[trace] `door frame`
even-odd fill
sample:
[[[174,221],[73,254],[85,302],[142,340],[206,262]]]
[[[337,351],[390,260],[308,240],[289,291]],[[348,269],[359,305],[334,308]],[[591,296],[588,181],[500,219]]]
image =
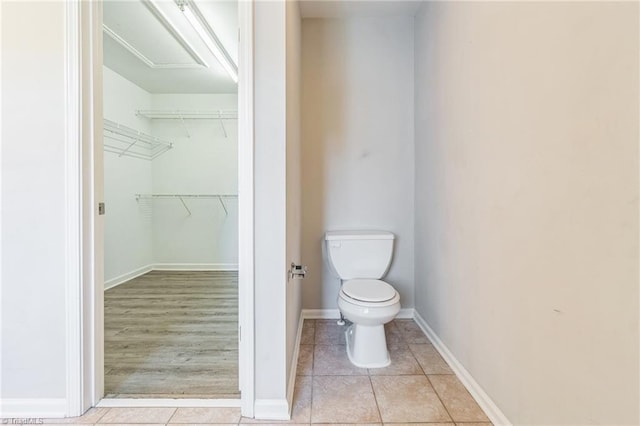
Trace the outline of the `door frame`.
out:
[[[254,240],[254,102],[254,40],[253,36],[254,24],[254,0],[238,0],[239,7],[238,12],[239,29],[238,100],[238,188],[239,210],[239,379],[241,394],[241,411],[243,416],[254,418],[255,387],[255,343],[254,320],[255,309],[254,300]]]
[[[103,201],[102,100],[102,0],[67,0],[65,7],[65,124],[66,248],[66,284],[65,293],[66,307],[66,413],[68,417],[78,416],[98,404],[104,395],[104,309],[103,305],[104,285],[104,248],[103,217],[98,214],[98,203]],[[253,18],[254,0],[239,0],[238,14],[240,39],[239,48],[238,121],[239,277],[238,283],[239,301],[239,385],[241,392],[240,407],[243,416],[253,417],[255,372],[254,365],[254,139],[253,113],[254,109],[253,86]],[[213,400],[202,400],[203,406],[219,405]],[[168,405],[175,406],[175,400],[166,399]],[[162,401],[155,400],[154,406],[162,406]]]

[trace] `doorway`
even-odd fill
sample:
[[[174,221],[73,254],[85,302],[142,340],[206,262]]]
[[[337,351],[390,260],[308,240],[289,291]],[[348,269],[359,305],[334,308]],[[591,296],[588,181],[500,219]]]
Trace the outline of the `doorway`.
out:
[[[239,398],[238,373],[238,320],[237,87],[237,1],[126,2],[107,0],[103,6],[103,130],[105,202],[110,212],[105,216],[104,375],[105,396],[113,398]]]
[[[129,405],[119,400],[104,400],[104,329],[102,325],[105,317],[103,308],[104,282],[102,271],[105,251],[102,217],[96,208],[102,199],[102,151],[103,147],[102,104],[103,96],[101,83],[103,71],[102,48],[103,16],[100,2],[79,2],[77,6],[80,12],[71,22],[76,22],[81,31],[81,70],[92,78],[82,80],[84,113],[82,118],[84,166],[81,167],[85,190],[83,197],[84,225],[83,251],[94,255],[83,262],[83,300],[80,304],[81,318],[70,318],[69,325],[70,330],[77,324],[82,330],[76,343],[72,337],[70,344],[79,349],[79,354],[70,356],[68,362],[72,370],[78,368],[80,391],[74,387],[69,388],[70,414],[75,415],[93,405]],[[233,207],[224,195],[235,195],[238,221],[237,241],[237,271],[194,271],[215,274],[235,273],[237,277],[237,325],[233,334],[238,335],[240,327],[244,332],[238,344],[238,380],[236,387],[243,390],[228,404],[242,407],[243,415],[253,417],[253,221],[252,116],[252,42],[252,6],[250,2],[240,2],[238,9],[240,36],[246,42],[240,44],[237,98],[238,142],[237,151],[237,194],[208,193],[203,195],[216,197],[200,197],[192,201],[216,201],[227,216]],[[189,404],[216,405],[225,404],[220,395],[207,392]],[[160,201],[175,201],[193,213],[198,207],[189,208],[184,196]],[[137,405],[163,405],[162,401],[145,398],[136,400]],[[121,159],[139,143],[130,143],[132,147],[109,153]],[[145,7],[169,4],[145,1],[140,2]],[[154,151],[149,155],[152,162],[156,156],[167,154]],[[226,123],[226,127],[220,129],[229,136],[230,126]],[[139,160],[150,160],[133,154],[129,158]],[[135,201],[139,204],[145,194],[140,192]],[[121,125],[119,130],[136,129],[132,126]],[[179,119],[180,124],[188,120],[184,116]],[[221,108],[216,108],[216,114],[224,113]],[[118,283],[114,289],[126,284]],[[159,12],[166,19],[167,13]],[[111,212],[107,204],[107,215]]]

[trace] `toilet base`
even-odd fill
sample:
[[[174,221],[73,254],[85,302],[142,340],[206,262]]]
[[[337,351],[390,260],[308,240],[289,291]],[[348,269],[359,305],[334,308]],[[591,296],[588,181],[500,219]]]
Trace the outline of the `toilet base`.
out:
[[[388,366],[391,362],[387,348],[385,332],[383,324],[374,326],[360,325],[354,323],[345,330],[347,354],[351,363],[358,367],[365,368],[382,368]]]

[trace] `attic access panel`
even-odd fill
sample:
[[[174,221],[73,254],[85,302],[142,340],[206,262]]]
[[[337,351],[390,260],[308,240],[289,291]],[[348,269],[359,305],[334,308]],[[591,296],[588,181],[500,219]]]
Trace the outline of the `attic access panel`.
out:
[[[110,38],[135,55],[150,68],[175,68],[204,67],[205,65],[193,50],[175,33],[175,29],[165,21],[160,11],[144,1],[104,1],[103,19],[105,36]]]

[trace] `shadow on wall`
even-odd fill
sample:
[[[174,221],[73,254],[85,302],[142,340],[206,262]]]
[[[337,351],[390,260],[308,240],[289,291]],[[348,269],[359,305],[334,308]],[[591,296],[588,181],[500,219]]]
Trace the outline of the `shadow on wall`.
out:
[[[338,278],[334,278],[336,285],[326,289],[322,284],[331,273],[324,260],[323,251],[327,200],[326,173],[329,169],[327,162],[333,157],[342,155],[341,143],[345,138],[345,116],[343,95],[345,91],[346,60],[348,53],[348,44],[343,45],[343,49],[335,49],[335,39],[346,39],[346,27],[336,25],[329,27],[320,24],[321,20],[304,20],[302,31],[302,133],[302,258],[308,266],[308,272],[303,292],[303,308],[319,308],[324,300],[337,297],[340,283]],[[313,49],[305,49],[304,46],[313,46]]]
[[[303,290],[303,308],[335,309],[340,281],[331,272],[322,257],[323,235],[326,230],[371,229],[387,230],[396,234],[395,257],[387,278],[401,295],[404,307],[413,307],[413,224],[414,220],[413,95],[413,18],[393,18],[323,19],[307,19],[303,20],[302,79],[302,217],[303,233],[302,252],[304,261],[309,267],[309,274]]]

